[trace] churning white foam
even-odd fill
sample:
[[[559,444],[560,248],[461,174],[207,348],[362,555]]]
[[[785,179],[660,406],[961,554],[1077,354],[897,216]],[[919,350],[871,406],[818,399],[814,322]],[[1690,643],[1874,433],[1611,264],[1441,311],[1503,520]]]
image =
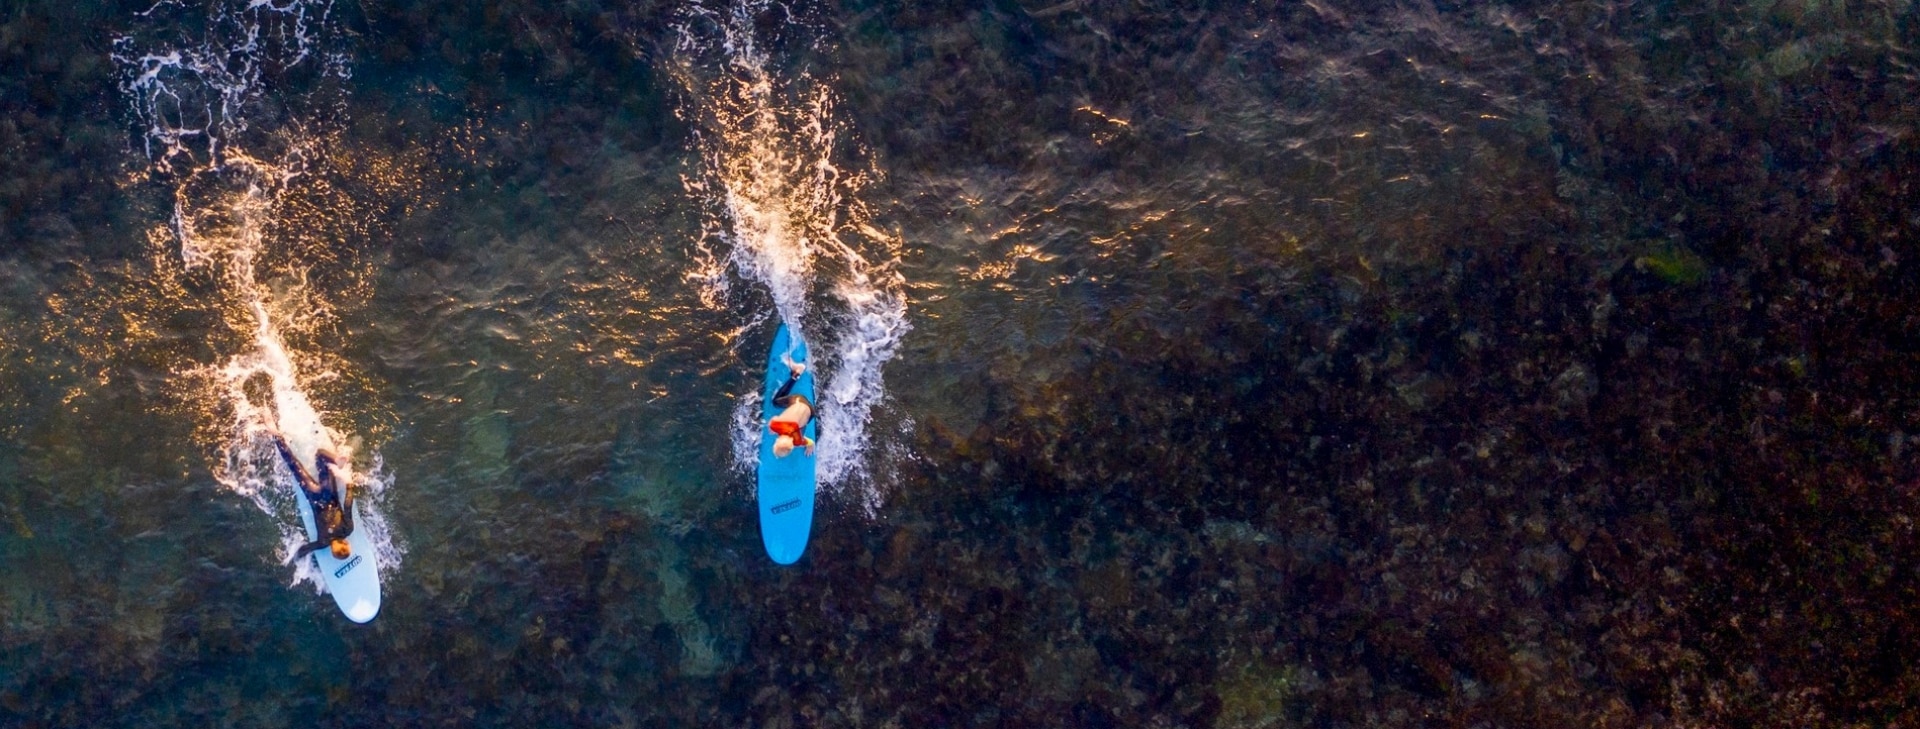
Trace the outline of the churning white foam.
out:
[[[307,326],[330,315],[322,298],[298,286],[275,291],[257,279],[258,259],[273,252],[267,233],[292,182],[322,159],[321,138],[301,126],[314,121],[293,118],[295,104],[267,99],[265,78],[306,74],[320,80],[345,80],[350,74],[330,0],[237,0],[206,5],[207,17],[186,23],[205,32],[196,39],[150,42],[132,35],[115,39],[113,56],[151,167],[175,183],[171,220],[152,237],[175,242],[186,269],[211,269],[220,282],[231,326],[250,332],[253,347],[217,365],[178,372],[183,381],[203,384],[208,416],[222,422],[221,461],[214,470],[219,483],[273,517],[281,537],[280,561],[284,564],[307,538],[299,517],[295,482],[280,464],[271,434],[283,432],[297,451],[312,448],[322,435],[345,452],[348,439],[324,426],[303,385],[296,361],[304,359],[287,347],[281,328]],[[392,480],[377,452],[365,472],[351,475],[361,516],[356,523],[376,545],[383,572],[393,572],[404,554],[379,506]],[[140,14],[164,26],[166,12],[192,13],[184,3],[162,1]],[[280,113],[281,127],[263,132],[251,128],[251,117],[268,107]],[[325,586],[307,559],[294,566],[293,583],[310,582],[320,591]],[[323,98],[303,100],[310,107],[331,110]],[[272,402],[256,402],[248,395],[250,386]],[[306,382],[336,376],[323,370]]]
[[[835,117],[835,97],[829,84],[804,71],[776,71],[756,29],[756,20],[775,12],[786,17],[782,32],[810,32],[788,9],[769,0],[735,0],[721,8],[695,2],[682,12],[672,69],[688,96],[680,111],[692,131],[701,169],[682,178],[688,191],[707,207],[693,280],[701,285],[708,305],[724,308],[730,299],[730,274],[767,288],[779,319],[803,334],[813,353],[822,435],[817,452],[822,485],[861,484],[857,501],[871,513],[882,497],[866,464],[873,410],[885,399],[882,371],[910,327],[906,314],[905,283],[899,272],[902,239],[874,226],[858,194],[875,172],[845,169],[835,159],[845,124]],[[732,440],[737,468],[751,471],[758,458],[760,393],[743,398],[734,415]]]

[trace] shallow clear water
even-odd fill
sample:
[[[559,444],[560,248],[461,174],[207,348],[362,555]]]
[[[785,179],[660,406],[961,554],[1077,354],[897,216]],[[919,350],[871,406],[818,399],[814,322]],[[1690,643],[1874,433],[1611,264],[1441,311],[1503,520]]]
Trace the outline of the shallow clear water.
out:
[[[0,714],[9,726],[295,725],[319,715],[353,726],[1563,726],[1896,725],[1914,720],[1916,466],[1919,117],[1912,3],[1222,3],[528,2],[275,2],[21,4],[0,9],[0,566]],[[264,436],[275,392],[304,395],[355,453],[381,545],[386,605],[371,625],[351,625],[288,556],[303,535]],[[780,318],[798,321],[823,348],[826,477],[808,556],[782,569],[761,552],[750,485],[756,368]]]

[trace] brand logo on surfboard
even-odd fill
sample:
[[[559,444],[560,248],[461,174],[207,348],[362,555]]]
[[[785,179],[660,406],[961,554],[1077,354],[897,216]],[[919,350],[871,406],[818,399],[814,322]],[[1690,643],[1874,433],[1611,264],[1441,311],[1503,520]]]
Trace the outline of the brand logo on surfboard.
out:
[[[361,562],[362,557],[357,555],[333,573],[337,579],[354,568]]]
[[[801,504],[801,500],[797,498],[773,506],[769,509],[771,514],[778,514],[798,508]]]

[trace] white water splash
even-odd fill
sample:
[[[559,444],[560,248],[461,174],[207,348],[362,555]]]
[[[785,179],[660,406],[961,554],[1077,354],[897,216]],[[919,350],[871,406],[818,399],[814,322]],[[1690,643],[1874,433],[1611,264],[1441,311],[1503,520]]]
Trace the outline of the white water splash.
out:
[[[171,221],[153,236],[175,242],[186,269],[212,268],[223,285],[233,325],[251,333],[252,349],[230,357],[225,364],[177,373],[186,381],[205,383],[213,418],[225,418],[216,480],[273,518],[281,536],[280,561],[285,564],[307,539],[299,515],[295,482],[281,465],[271,435],[281,432],[298,453],[331,444],[351,463],[350,439],[324,425],[304,386],[338,375],[322,370],[303,383],[296,360],[308,359],[288,350],[282,327],[310,327],[330,315],[323,297],[306,290],[305,281],[277,290],[257,280],[263,257],[274,253],[267,234],[294,182],[324,158],[321,137],[302,127],[308,120],[286,119],[267,133],[253,131],[250,119],[257,114],[292,115],[286,105],[269,103],[266,79],[309,74],[322,81],[350,77],[329,0],[242,0],[210,4],[202,38],[147,51],[133,35],[114,40],[114,57],[152,169],[175,182]],[[365,474],[342,473],[355,490],[360,516],[357,522],[375,544],[382,573],[394,572],[404,555],[380,506],[393,479],[376,452]],[[295,564],[291,585],[310,581],[319,592],[326,587],[308,559]],[[256,403],[247,391],[254,382],[263,382],[272,404]],[[184,4],[162,1],[140,15],[154,18],[162,9],[189,10]]]
[[[248,131],[251,109],[261,104],[268,74],[277,76],[298,70],[343,80],[351,75],[345,51],[333,49],[338,32],[333,16],[333,0],[245,0],[209,3],[204,36],[158,50],[143,50],[139,39],[130,35],[114,39],[112,57],[123,73],[121,86],[142,129],[146,155],[157,168],[180,162],[194,168],[222,166],[223,143]],[[178,0],[162,0],[139,15],[152,18],[170,6],[186,10]]]
[[[774,12],[785,16],[784,30],[806,32],[785,7],[766,0],[737,0],[721,9],[693,3],[682,13],[672,70],[689,96],[679,113],[689,123],[702,164],[699,174],[682,177],[688,191],[709,208],[698,245],[700,263],[690,277],[702,286],[706,303],[717,308],[727,305],[731,273],[767,288],[779,318],[802,333],[813,350],[823,434],[817,451],[822,485],[864,484],[858,500],[871,514],[882,500],[866,465],[873,411],[886,397],[881,373],[907,331],[905,283],[898,271],[903,241],[873,225],[858,195],[872,173],[843,169],[834,158],[844,124],[836,120],[831,86],[804,72],[776,73],[756,29],[757,19]],[[737,467],[750,471],[758,460],[759,393],[743,398],[734,416],[732,439]]]

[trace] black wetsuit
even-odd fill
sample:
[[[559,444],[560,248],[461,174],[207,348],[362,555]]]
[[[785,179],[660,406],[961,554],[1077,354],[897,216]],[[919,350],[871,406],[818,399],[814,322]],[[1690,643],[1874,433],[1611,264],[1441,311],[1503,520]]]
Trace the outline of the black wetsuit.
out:
[[[809,423],[816,423],[818,410],[809,398],[802,394],[790,394],[792,389],[797,383],[800,378],[801,374],[794,374],[777,392],[772,401],[775,407],[786,408],[796,401],[807,404],[809,411],[809,419],[799,425],[802,432]],[[812,440],[817,442],[820,429],[816,425],[816,436]]]
[[[315,479],[297,460],[284,440],[276,435],[275,444],[290,472],[294,475],[313,510],[319,539],[300,547],[293,556],[296,561],[315,551],[328,548],[333,539],[346,539],[354,531],[351,489],[342,489],[334,476],[334,458],[325,451],[317,453],[315,459],[320,478]]]

